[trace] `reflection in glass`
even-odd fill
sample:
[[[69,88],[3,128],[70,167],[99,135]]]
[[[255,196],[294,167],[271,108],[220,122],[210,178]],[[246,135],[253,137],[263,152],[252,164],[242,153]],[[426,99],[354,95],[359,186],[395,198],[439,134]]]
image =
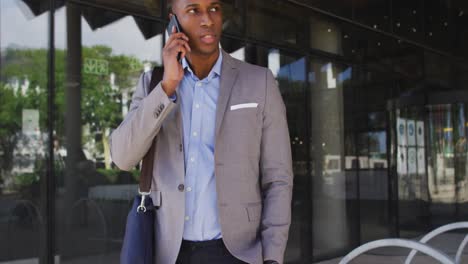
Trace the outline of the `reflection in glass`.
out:
[[[347,33],[343,32],[343,30],[337,22],[325,18],[321,16],[309,16],[310,34],[310,47],[316,49],[335,54],[340,55],[344,55],[344,51],[343,49],[345,45],[349,45],[349,42],[351,35]]]
[[[390,27],[390,0],[362,0],[358,1],[354,1],[354,19],[359,22],[378,30],[389,31]]]
[[[0,153],[0,262],[29,259],[37,260],[41,254],[40,247],[43,237],[41,236],[45,219],[42,210],[41,200],[44,195],[40,187],[46,177],[46,165],[48,136],[47,123],[47,66],[48,12],[40,12],[35,16],[37,10],[33,10],[22,1],[12,0],[1,0],[0,6]]]
[[[349,94],[344,90],[351,76],[345,77],[347,68],[330,62],[313,61],[310,66],[309,77],[310,90],[311,133],[311,147],[313,191],[313,218],[312,222],[313,234],[314,258],[321,259],[345,251],[353,246],[356,240],[357,223],[352,209],[355,205],[356,193],[356,171],[345,170],[346,163],[354,163],[344,152],[354,148],[344,142],[345,140],[354,138],[345,137],[345,133],[348,129],[345,120],[351,112],[343,110],[344,94]]]
[[[456,26],[449,24],[449,17],[451,12],[458,15],[455,17],[459,17],[461,11],[456,9],[449,2],[445,1],[436,1],[425,1],[424,28],[425,32],[424,41],[431,46],[438,49],[445,50],[450,50],[451,46],[452,46],[451,42],[450,37],[456,27]],[[459,24],[458,22],[453,24]]]
[[[353,9],[353,5],[355,1],[351,1],[331,0],[316,0],[312,1],[308,0],[298,0],[312,6],[339,16],[350,18],[352,17]]]
[[[311,258],[310,251],[310,238],[311,234],[310,223],[310,215],[311,211],[309,202],[310,198],[310,179],[308,176],[307,159],[306,124],[304,121],[306,117],[304,111],[305,105],[306,63],[305,58],[288,55],[276,49],[270,49],[268,56],[268,67],[273,73],[276,78],[286,105],[289,129],[292,147],[293,167],[294,177],[293,204],[293,217],[285,260],[286,262],[303,261]]]
[[[244,10],[244,6],[245,2],[236,0],[222,0],[223,18],[223,32],[231,34],[240,35],[243,33],[244,26],[243,19],[242,11]]]
[[[254,38],[274,43],[297,47],[303,47],[307,45],[306,39],[307,19],[308,15],[304,11],[304,10],[284,1],[271,1],[260,0],[256,1],[248,1],[247,16],[247,35]]]
[[[393,25],[393,30],[396,35],[402,36],[409,39],[418,41],[422,42],[424,37],[424,31],[423,33],[424,25],[424,3],[431,1],[417,0],[412,1],[398,0],[393,0],[392,3]]]
[[[401,237],[413,237],[424,233],[430,229],[462,219],[466,215],[465,211],[468,198],[466,185],[467,161],[467,149],[466,136],[468,131],[466,118],[467,114],[465,103],[453,103],[449,104],[437,102],[430,104],[408,106],[402,105],[396,110],[395,129],[397,135],[393,138],[396,151],[396,170],[398,177],[398,205],[399,217],[398,221]],[[436,98],[451,95],[450,93],[440,93]],[[407,102],[415,103],[417,97]]]
[[[294,180],[292,208],[292,223],[290,229],[288,243],[285,255],[285,263],[295,263],[299,261],[310,260],[312,258],[310,249],[311,243],[311,225],[310,188],[311,184],[308,172],[307,133],[307,128],[305,108],[306,63],[305,58],[293,54],[289,54],[279,49],[269,49],[265,47],[253,45],[247,45],[246,49],[246,61],[267,67],[271,70],[277,81],[286,107],[292,152],[293,164]]]
[[[432,205],[430,209],[433,216],[446,216],[455,215],[458,201],[460,188],[459,182],[463,182],[465,167],[464,169],[465,160],[463,158],[466,152],[464,140],[465,128],[464,117],[465,119],[464,105],[432,105],[428,106],[429,116],[428,164],[428,186],[429,198]],[[450,218],[444,220],[447,222]]]
[[[112,128],[117,127],[128,111],[132,94],[141,74],[162,63],[161,55],[164,26],[156,22],[111,11],[68,3],[65,7],[58,10],[55,15],[57,24],[56,37],[56,96],[57,114],[55,146],[55,158],[61,165],[56,167],[57,185],[56,203],[58,215],[56,222],[58,253],[61,257],[63,263],[85,260],[90,263],[117,263],[122,241],[126,218],[131,200],[136,193],[139,174],[138,167],[130,172],[123,172],[115,168],[110,157],[108,139]]]
[[[220,44],[222,49],[228,53],[233,57],[239,60],[244,61],[245,61],[246,51],[244,42],[237,40],[229,38],[223,36],[221,39],[221,43]]]

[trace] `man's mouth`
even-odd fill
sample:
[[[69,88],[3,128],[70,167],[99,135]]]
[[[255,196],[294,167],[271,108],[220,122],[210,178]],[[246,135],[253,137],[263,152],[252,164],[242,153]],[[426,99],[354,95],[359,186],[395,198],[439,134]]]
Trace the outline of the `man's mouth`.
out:
[[[201,41],[206,44],[213,44],[216,40],[216,39],[215,35],[211,34],[206,34],[208,35],[204,35],[201,37]]]

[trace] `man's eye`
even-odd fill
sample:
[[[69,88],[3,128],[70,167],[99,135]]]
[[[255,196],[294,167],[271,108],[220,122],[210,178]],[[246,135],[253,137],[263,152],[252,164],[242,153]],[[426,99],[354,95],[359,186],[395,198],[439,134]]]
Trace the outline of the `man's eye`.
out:
[[[220,12],[221,11],[221,7],[219,6],[214,7],[210,8],[210,12]]]
[[[192,14],[196,13],[196,10],[194,9],[190,9],[188,12]]]

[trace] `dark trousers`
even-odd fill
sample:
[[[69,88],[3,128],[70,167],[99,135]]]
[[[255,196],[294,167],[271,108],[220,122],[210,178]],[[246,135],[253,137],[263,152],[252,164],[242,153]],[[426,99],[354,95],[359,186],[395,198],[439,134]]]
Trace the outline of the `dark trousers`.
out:
[[[181,248],[178,257],[175,264],[244,264],[246,263],[236,258],[228,251],[223,242],[221,238],[217,240],[197,242],[183,240]]]

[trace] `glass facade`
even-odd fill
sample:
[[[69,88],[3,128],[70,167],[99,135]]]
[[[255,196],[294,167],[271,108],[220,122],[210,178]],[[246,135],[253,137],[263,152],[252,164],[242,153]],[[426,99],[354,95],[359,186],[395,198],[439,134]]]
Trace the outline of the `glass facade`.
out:
[[[223,0],[225,21],[221,46],[235,58],[269,68],[277,79],[286,106],[291,139],[294,171],[293,216],[284,263],[310,263],[341,256],[365,242],[388,237],[416,238],[432,229],[467,217],[468,197],[467,157],[468,99],[468,6],[464,1],[428,0],[424,1],[382,0],[339,1],[335,0]],[[127,213],[137,189],[139,171],[121,172],[113,165],[109,153],[108,138],[112,129],[118,126],[127,112],[139,75],[162,63],[161,51],[165,41],[166,1],[54,0],[0,0],[0,262],[25,261],[50,263],[118,263]]]

